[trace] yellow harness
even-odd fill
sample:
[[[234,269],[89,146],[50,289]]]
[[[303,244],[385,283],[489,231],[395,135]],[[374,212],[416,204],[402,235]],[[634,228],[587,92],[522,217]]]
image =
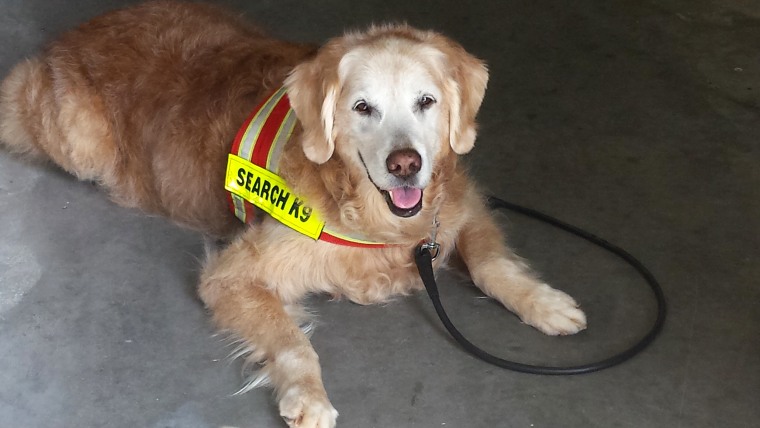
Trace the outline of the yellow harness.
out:
[[[311,238],[346,246],[373,248],[381,248],[387,245],[345,235],[328,229],[317,213],[308,205],[304,199],[294,194],[288,185],[279,175],[279,158],[297,123],[297,118],[291,107],[284,87],[277,90],[256,107],[237,133],[228,159],[225,182],[225,189],[230,192],[230,206],[237,218],[244,222],[251,222],[255,214],[254,205],[287,226]]]

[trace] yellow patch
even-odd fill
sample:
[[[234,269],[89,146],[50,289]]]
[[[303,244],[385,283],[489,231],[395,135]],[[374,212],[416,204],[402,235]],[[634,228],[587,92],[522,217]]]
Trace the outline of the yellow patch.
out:
[[[314,210],[305,204],[305,200],[294,194],[283,179],[270,171],[233,154],[229,154],[226,173],[225,189],[260,208],[279,221],[297,231],[314,239],[318,239],[325,225]]]

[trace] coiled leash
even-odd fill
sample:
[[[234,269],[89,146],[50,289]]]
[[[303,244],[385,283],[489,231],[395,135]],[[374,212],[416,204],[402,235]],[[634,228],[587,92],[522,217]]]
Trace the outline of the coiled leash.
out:
[[[646,348],[662,330],[666,316],[666,301],[658,281],[640,261],[624,250],[595,235],[535,210],[510,203],[490,195],[487,199],[490,209],[507,209],[539,220],[577,236],[618,256],[634,268],[644,279],[652,290],[657,302],[657,315],[654,323],[646,335],[631,347],[615,355],[600,361],[581,365],[564,367],[529,365],[503,359],[490,354],[470,342],[457,330],[448,317],[441,303],[437,286],[433,274],[431,249],[436,250],[438,245],[434,242],[420,244],[415,251],[415,261],[424,285],[438,316],[446,329],[457,342],[468,352],[480,359],[495,366],[523,373],[549,375],[571,375],[589,373],[612,367],[626,361]]]

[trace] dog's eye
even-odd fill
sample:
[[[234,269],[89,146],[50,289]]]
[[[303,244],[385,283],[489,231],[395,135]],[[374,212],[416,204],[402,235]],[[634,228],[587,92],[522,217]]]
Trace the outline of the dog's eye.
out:
[[[423,95],[418,101],[418,106],[421,110],[425,110],[429,108],[434,104],[436,103],[436,101],[432,96],[428,95]]]
[[[361,100],[354,105],[353,110],[357,112],[362,115],[369,116],[372,112],[372,107],[365,102],[367,101]]]

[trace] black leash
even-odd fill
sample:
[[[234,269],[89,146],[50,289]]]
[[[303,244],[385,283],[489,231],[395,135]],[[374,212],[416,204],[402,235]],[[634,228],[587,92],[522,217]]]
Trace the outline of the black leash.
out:
[[[625,351],[600,361],[576,366],[560,367],[529,365],[502,359],[488,353],[470,342],[457,330],[448,317],[441,303],[432,268],[432,258],[429,248],[421,244],[415,251],[415,261],[426,290],[441,321],[448,332],[466,351],[486,362],[499,367],[524,373],[550,375],[570,375],[594,372],[623,363],[647,347],[661,331],[666,317],[666,304],[664,295],[658,281],[641,262],[624,250],[595,235],[540,212],[504,201],[489,195],[488,202],[491,209],[507,209],[542,221],[580,237],[618,256],[628,263],[643,277],[650,287],[657,301],[657,314],[655,322],[647,334],[637,343]]]

